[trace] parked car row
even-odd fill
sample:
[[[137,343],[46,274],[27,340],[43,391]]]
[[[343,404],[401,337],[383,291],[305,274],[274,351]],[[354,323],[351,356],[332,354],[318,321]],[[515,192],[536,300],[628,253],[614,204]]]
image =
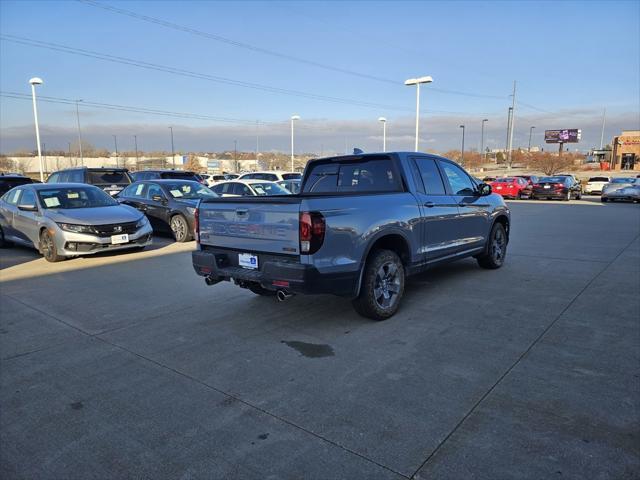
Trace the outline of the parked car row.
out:
[[[195,179],[193,172],[171,171],[145,171],[145,179],[134,181],[126,169],[94,169],[83,167],[54,172],[46,183],[42,184],[21,176],[0,176],[0,185],[6,186],[0,200],[0,247],[12,243],[37,249],[48,261],[55,262],[68,257],[122,249],[143,248],[151,243],[154,230],[171,234],[178,243],[193,239],[196,207],[199,201],[226,196],[239,196],[290,195],[291,191],[275,182],[263,180],[246,180],[235,182],[224,182],[218,185],[224,190],[231,186],[233,192],[218,194]],[[236,192],[236,183],[245,189]]]

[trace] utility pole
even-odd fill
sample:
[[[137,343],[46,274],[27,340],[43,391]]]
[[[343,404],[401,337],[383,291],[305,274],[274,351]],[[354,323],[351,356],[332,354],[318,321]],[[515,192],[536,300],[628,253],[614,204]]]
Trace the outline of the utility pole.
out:
[[[603,148],[604,133],[606,116],[606,107],[603,111],[602,124],[601,135],[600,146],[600,150],[604,149]]]
[[[510,170],[512,163],[512,154],[514,122],[515,112],[516,90],[516,82],[514,79],[513,86],[512,100],[510,128],[509,133],[507,159],[508,167]]]
[[[117,143],[117,136],[115,135],[113,135],[115,148],[116,160],[116,166],[119,166],[119,159]]]
[[[42,154],[43,158],[44,170],[48,174],[47,160],[46,149],[46,143],[43,143]]]
[[[508,112],[508,117],[507,134],[507,138],[506,142],[505,153],[507,153],[509,149],[509,137],[511,129],[512,115],[512,107],[509,107]],[[508,165],[508,157],[505,157],[505,161]]]
[[[79,110],[79,104],[82,100],[80,100],[82,99],[76,100],[76,107],[77,125],[78,133],[79,153],[81,161],[81,165],[84,165],[83,159],[82,144],[81,129],[80,125]]]
[[[461,165],[464,166],[464,153],[465,133],[465,125],[460,125],[460,127],[462,130],[462,137],[461,156]]]
[[[255,159],[256,157],[255,163],[255,167],[257,171],[259,168],[258,162],[259,154],[259,122],[260,121],[256,120],[256,148]]]
[[[234,161],[236,173],[240,173],[239,171],[239,167],[237,157],[237,140],[234,140]]]
[[[138,152],[137,139],[137,135],[133,135],[134,139],[134,143],[136,162],[136,170],[138,170],[139,163]]]
[[[71,167],[71,142],[68,142],[68,162],[67,162],[69,167]]]

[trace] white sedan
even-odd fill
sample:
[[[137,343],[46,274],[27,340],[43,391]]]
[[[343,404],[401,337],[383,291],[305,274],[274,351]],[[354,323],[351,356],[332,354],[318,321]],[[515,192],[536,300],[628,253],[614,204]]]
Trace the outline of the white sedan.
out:
[[[590,177],[584,188],[583,192],[590,195],[597,194],[597,195],[601,194],[605,185],[611,181],[610,177],[606,176],[599,176],[595,177]]]
[[[234,180],[232,181],[220,182],[211,187],[211,190],[224,197],[243,196],[261,196],[284,195],[289,195],[290,192],[275,182],[262,180]]]

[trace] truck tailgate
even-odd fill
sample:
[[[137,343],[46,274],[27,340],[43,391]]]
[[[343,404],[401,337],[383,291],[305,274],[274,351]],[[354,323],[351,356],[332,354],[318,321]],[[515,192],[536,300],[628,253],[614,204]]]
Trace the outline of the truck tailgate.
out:
[[[199,212],[200,232],[200,244],[205,245],[219,247],[248,252],[263,252],[295,255],[299,255],[299,213],[300,203],[299,199],[288,198],[281,200],[275,198],[243,199],[233,199],[229,198],[215,200],[201,203]]]

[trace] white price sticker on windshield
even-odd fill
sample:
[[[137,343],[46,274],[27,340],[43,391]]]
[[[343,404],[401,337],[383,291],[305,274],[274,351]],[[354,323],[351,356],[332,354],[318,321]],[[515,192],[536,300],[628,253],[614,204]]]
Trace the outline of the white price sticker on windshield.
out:
[[[58,198],[56,197],[47,197],[49,198],[45,198],[44,201],[45,205],[49,208],[60,206],[60,202]]]
[[[170,190],[171,194],[176,198],[184,196],[183,195],[183,193],[179,190],[175,189],[171,189],[173,190]]]

